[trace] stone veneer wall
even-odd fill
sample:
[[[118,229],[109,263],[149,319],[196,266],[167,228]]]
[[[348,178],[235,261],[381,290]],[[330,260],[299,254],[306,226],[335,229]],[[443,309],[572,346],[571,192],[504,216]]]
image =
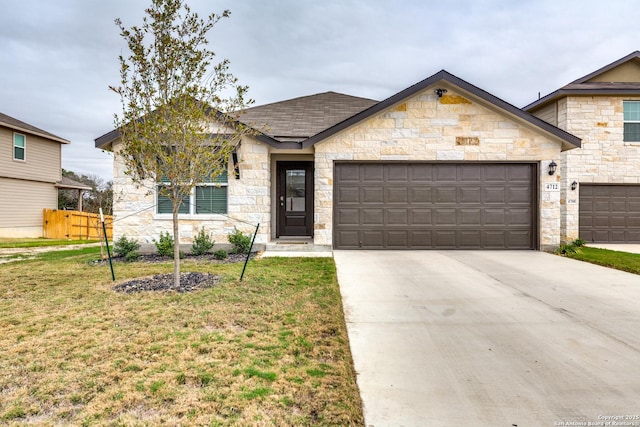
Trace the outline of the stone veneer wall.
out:
[[[515,121],[457,93],[455,89],[447,87],[448,93],[439,99],[431,88],[316,145],[315,162],[315,244],[332,245],[333,197],[333,183],[334,161],[371,161],[461,161],[480,162],[523,161],[541,161],[539,214],[540,244],[542,249],[551,249],[559,244],[560,224],[560,191],[545,191],[545,184],[558,182],[558,177],[546,174],[548,162],[560,157],[560,142],[555,142]]]
[[[220,215],[180,215],[180,244],[190,244],[203,225],[206,232],[211,233],[216,243],[227,244],[227,234],[236,227],[244,232],[253,234],[257,223],[261,223],[256,243],[266,243],[270,233],[270,183],[269,148],[252,138],[246,137],[238,149],[238,155],[240,163],[240,180],[235,180],[231,165],[229,171],[228,194],[228,216]],[[154,239],[158,239],[160,232],[168,232],[172,235],[172,224],[171,215],[157,215],[155,208],[147,209],[155,204],[155,193],[144,187],[136,187],[124,173],[124,166],[117,156],[118,144],[114,144],[115,157],[114,166],[114,240],[124,236],[138,240],[141,244],[152,244]]]
[[[565,191],[561,200],[565,218],[561,235],[562,241],[571,241],[579,237],[579,188],[574,192],[568,188],[574,180],[580,183],[607,183],[640,184],[640,143],[624,143],[623,138],[623,100],[640,100],[640,97],[582,96],[584,97],[568,97],[559,101],[558,106],[559,115],[565,119],[559,122],[559,127],[581,138],[582,148],[565,152],[563,157],[566,164],[565,175],[561,178]]]

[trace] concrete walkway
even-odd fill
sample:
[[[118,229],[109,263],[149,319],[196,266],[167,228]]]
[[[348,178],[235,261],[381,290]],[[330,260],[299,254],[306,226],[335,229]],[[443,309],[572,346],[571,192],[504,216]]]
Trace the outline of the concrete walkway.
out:
[[[520,426],[600,425],[615,415],[640,416],[640,276],[613,270],[545,253],[529,251],[334,251],[351,345],[367,426]],[[640,419],[632,419],[628,425],[640,426]]]

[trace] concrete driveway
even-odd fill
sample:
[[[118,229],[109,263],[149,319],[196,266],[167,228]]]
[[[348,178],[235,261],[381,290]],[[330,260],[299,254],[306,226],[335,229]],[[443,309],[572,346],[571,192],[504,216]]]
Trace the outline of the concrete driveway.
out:
[[[350,340],[367,426],[518,426],[617,425],[640,426],[640,276],[629,274],[540,252],[518,251],[334,251]]]

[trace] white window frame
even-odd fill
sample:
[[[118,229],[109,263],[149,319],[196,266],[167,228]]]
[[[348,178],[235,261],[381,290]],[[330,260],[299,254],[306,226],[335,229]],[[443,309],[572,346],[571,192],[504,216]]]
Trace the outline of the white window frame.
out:
[[[640,138],[635,140],[626,140],[624,136],[624,124],[636,124],[640,125],[640,117],[636,120],[628,120],[624,118],[625,104],[630,103],[636,104],[640,106],[640,100],[624,100],[623,103],[623,141],[627,144],[640,144]]]
[[[26,135],[21,133],[15,132],[13,132],[13,149],[12,156],[14,161],[25,162],[26,162],[27,140]],[[23,140],[23,147],[17,147],[16,144],[16,136],[18,135],[22,136]],[[23,158],[21,159],[16,157],[16,148],[22,148],[23,152]]]

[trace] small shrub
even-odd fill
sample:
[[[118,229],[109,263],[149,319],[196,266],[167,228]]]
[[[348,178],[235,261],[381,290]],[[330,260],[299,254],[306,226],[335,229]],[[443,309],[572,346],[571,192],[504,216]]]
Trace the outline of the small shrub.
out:
[[[577,253],[576,245],[572,244],[562,244],[556,249],[556,253],[562,255],[570,254],[574,254]]]
[[[202,227],[198,234],[194,239],[192,246],[192,255],[204,255],[213,248],[215,242],[212,239],[211,235],[205,233],[204,227]]]
[[[140,244],[134,239],[129,239],[125,236],[120,237],[114,244],[113,250],[115,255],[119,257],[124,257],[126,261],[134,261],[139,257],[139,253],[137,252],[140,248]]]
[[[223,260],[227,258],[228,256],[228,254],[226,250],[224,249],[218,249],[220,250],[216,250],[213,255],[216,260]]]
[[[250,235],[242,233],[241,231],[234,227],[234,231],[228,234],[228,239],[232,246],[232,252],[239,254],[248,253],[251,247],[251,243],[252,239]]]
[[[582,239],[578,238],[579,239],[575,239],[572,244],[576,247],[581,247],[585,245],[586,243],[586,241]]]
[[[167,232],[161,232],[158,242],[154,239],[153,241],[157,249],[159,255],[164,256],[173,256],[174,246],[174,242],[173,237]]]

